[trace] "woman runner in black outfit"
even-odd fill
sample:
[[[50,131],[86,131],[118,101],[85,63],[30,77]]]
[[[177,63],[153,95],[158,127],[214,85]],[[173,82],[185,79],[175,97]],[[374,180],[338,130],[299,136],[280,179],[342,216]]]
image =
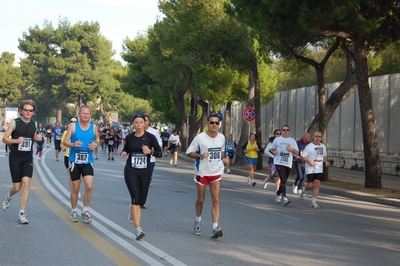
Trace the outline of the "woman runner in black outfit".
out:
[[[128,135],[127,135],[124,147],[121,153],[121,157],[123,158],[127,157],[126,165],[124,171],[124,178],[131,197],[131,203],[130,210],[135,230],[136,239],[139,240],[145,236],[140,224],[141,216],[141,206],[145,205],[151,180],[150,156],[152,155],[156,157],[162,157],[162,151],[155,136],[152,134],[145,131],[144,126],[145,117],[141,114],[135,114],[132,120],[132,124],[136,131]]]

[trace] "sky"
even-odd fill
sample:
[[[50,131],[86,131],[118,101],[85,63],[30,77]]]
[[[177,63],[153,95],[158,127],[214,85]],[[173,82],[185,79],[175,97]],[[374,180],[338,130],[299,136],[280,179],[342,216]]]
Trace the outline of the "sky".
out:
[[[112,42],[113,49],[116,51],[115,59],[122,61],[120,56],[123,40],[127,37],[131,39],[135,38],[138,33],[142,34],[158,20],[156,19],[161,17],[158,7],[158,0],[0,0],[0,54],[3,52],[10,52],[15,54],[17,59],[23,55],[18,48],[18,39],[22,37],[23,32],[27,32],[29,28],[38,25],[41,29],[46,20],[52,22],[54,28],[58,26],[59,18],[66,18],[73,25],[79,22],[89,21],[90,22],[99,22],[101,34]]]

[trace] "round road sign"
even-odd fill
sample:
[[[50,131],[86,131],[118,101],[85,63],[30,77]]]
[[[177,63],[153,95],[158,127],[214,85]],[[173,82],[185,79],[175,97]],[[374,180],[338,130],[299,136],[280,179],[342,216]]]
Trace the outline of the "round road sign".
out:
[[[247,107],[243,112],[243,117],[246,121],[250,122],[254,120],[255,118],[255,109],[251,107]]]

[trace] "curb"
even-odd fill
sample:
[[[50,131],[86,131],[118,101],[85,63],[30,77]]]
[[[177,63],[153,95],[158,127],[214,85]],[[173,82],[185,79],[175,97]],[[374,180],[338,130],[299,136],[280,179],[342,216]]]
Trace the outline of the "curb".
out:
[[[324,193],[351,198],[352,199],[369,202],[391,206],[400,208],[400,199],[383,197],[381,196],[371,195],[366,193],[353,191],[350,190],[333,187],[328,186],[321,184],[321,188]],[[230,172],[233,174],[241,175],[245,177],[249,174],[246,170],[239,169],[232,167]],[[255,172],[254,178],[258,180],[263,180],[267,177],[266,173]],[[194,161],[194,159],[189,158],[182,154],[178,153],[179,160]],[[287,184],[292,185],[294,180],[288,180]]]

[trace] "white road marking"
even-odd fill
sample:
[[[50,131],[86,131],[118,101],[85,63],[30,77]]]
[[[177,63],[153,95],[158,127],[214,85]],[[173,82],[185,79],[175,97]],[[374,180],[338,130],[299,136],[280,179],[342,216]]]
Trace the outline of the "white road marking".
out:
[[[46,153],[50,150],[43,151],[42,160],[34,159],[35,169],[37,170],[42,181],[49,190],[55,196],[63,203],[67,206],[70,207],[69,197],[70,193],[55,177],[51,171],[47,166],[45,162],[46,160]],[[151,265],[163,265],[140,250],[136,248],[130,243],[126,241],[93,219],[92,225],[126,249],[128,251],[145,261]],[[142,240],[134,242],[140,245],[158,257],[174,265],[180,265],[184,266],[185,264],[177,259],[167,254],[161,250],[142,239]],[[90,212],[99,220],[107,225],[131,239],[136,239],[135,235],[107,218],[91,208],[90,207]],[[42,166],[50,178],[65,196],[61,195],[50,183],[43,172],[41,168]],[[78,205],[82,207],[83,205],[81,201],[78,201]],[[42,162],[40,168],[39,164],[40,160]]]

